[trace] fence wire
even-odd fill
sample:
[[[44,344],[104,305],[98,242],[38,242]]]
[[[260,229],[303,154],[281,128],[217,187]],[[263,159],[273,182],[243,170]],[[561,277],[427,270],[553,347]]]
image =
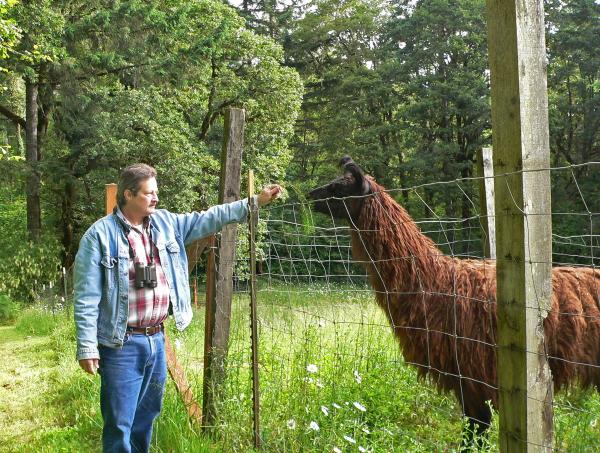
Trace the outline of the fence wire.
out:
[[[461,282],[455,279],[446,289],[424,283],[436,277],[421,275],[419,283],[408,291],[385,275],[385,264],[425,258],[412,255],[379,258],[375,256],[353,257],[351,241],[352,229],[362,242],[374,237],[354,224],[314,213],[306,203],[288,203],[269,210],[263,247],[266,270],[260,277],[259,289],[261,389],[266,393],[262,410],[265,444],[277,451],[311,446],[320,451],[348,448],[382,451],[401,449],[408,451],[435,451],[456,448],[460,442],[464,407],[468,407],[473,388],[497,392],[497,381],[470,374],[474,368],[492,367],[491,362],[462,366],[470,360],[460,355],[473,354],[472,362],[479,359],[475,348],[497,348],[496,342],[476,334],[478,318],[460,319],[459,304],[481,305],[495,303],[458,287]],[[485,268],[486,279],[495,278],[495,262],[483,259],[483,242],[486,238],[476,192],[477,178],[473,178],[386,192],[399,202],[408,201],[418,229],[434,241],[438,253],[462,262],[469,261],[472,269]],[[600,384],[600,356],[598,347],[582,339],[580,347],[591,348],[581,361],[552,355],[557,345],[546,344],[546,353],[557,376],[554,403],[554,451],[593,450],[600,439],[597,424],[600,412],[599,394],[588,388]],[[599,213],[598,192],[589,186],[587,198],[578,180],[580,166],[551,169],[554,187],[571,186],[576,196],[553,207],[553,267],[567,266],[575,273],[586,267],[596,270],[599,244],[595,221]],[[421,303],[424,297],[451,300],[451,313],[428,313],[425,322],[394,324],[394,307],[377,307],[376,291],[398,303]],[[584,291],[591,291],[592,305],[573,311],[571,305],[551,312],[565,325],[567,317],[587,324],[586,335],[596,335],[596,345],[600,344],[600,276],[596,273]],[[431,193],[446,191],[467,206],[468,216],[460,217],[439,210]],[[398,345],[395,336],[400,330],[408,337],[426,338],[421,357],[408,356]],[[437,350],[446,336],[456,350],[444,352],[453,366],[444,366]],[[374,292],[363,264],[370,264],[384,284]],[[458,383],[456,394],[436,392],[441,381],[455,379]],[[491,450],[497,449],[497,423],[494,417],[489,439],[481,441]],[[451,330],[439,329],[434,316],[452,317]],[[549,340],[554,343],[577,341],[556,330]],[[589,163],[586,172],[597,168],[597,163]],[[541,313],[537,304],[526,309]],[[420,381],[418,374],[427,374],[431,378]],[[579,381],[567,373],[577,372]],[[458,327],[466,321],[475,325]],[[563,367],[564,361],[575,367]]]
[[[259,362],[261,401],[261,441],[265,451],[451,451],[459,447],[465,422],[463,415],[466,395],[475,385],[495,393],[498,384],[469,374],[469,369],[491,367],[489,363],[478,363],[477,347],[496,348],[496,344],[471,333],[480,327],[477,317],[464,322],[458,318],[460,304],[484,305],[496,302],[463,293],[456,280],[446,288],[428,288],[422,280],[435,281],[437,276],[420,274],[421,283],[407,292],[382,271],[389,262],[405,263],[420,259],[447,258],[488,269],[486,275],[494,275],[495,261],[483,258],[485,237],[477,190],[480,179],[472,178],[386,191],[395,200],[408,209],[418,229],[435,244],[438,256],[354,257],[352,247],[352,233],[364,241],[374,236],[334,217],[315,213],[310,204],[291,202],[276,204],[261,213],[258,276]],[[234,270],[234,288],[226,376],[218,406],[216,426],[219,439],[232,451],[246,451],[252,443],[251,363],[250,344],[247,248],[245,228],[242,224]],[[553,201],[552,266],[570,267],[575,273],[585,268],[597,269],[600,252],[600,193],[595,185],[581,183],[582,175],[599,170],[598,162],[585,165],[550,169],[554,190],[567,188],[571,196]],[[598,392],[571,380],[560,393],[555,386],[554,411],[554,451],[593,451],[600,442],[600,399]],[[196,289],[195,321],[180,335],[169,325],[175,350],[198,402],[202,399],[204,347],[204,267],[201,262],[192,274],[190,287]],[[595,339],[563,337],[560,331],[554,332],[551,342],[593,344],[584,360],[575,362],[549,354],[549,360],[574,365],[585,382],[600,387],[600,280],[596,273],[595,285],[584,295],[594,300],[596,306],[553,313],[562,319],[570,318]],[[452,301],[448,313],[429,313],[427,322],[394,324],[395,311],[401,304],[419,304],[432,296]],[[63,280],[35,285],[37,294],[54,310],[72,306],[72,287],[69,269],[66,293]],[[375,300],[379,290],[373,290],[365,264],[370,264],[384,281],[384,296],[399,306],[383,306]],[[445,351],[453,366],[443,367],[433,358],[444,337],[457,349]],[[498,451],[498,417],[493,417],[489,436],[480,441],[488,451]],[[410,347],[424,352],[420,357],[406,355],[407,348],[399,347],[398,336],[427,339]],[[440,192],[466,206],[458,216],[457,209],[440,209]],[[442,380],[459,380],[459,394],[437,391]],[[446,316],[453,328],[443,331],[433,325],[435,316]],[[470,360],[463,355],[473,354],[470,367],[460,366]],[[548,343],[545,351],[554,350]]]

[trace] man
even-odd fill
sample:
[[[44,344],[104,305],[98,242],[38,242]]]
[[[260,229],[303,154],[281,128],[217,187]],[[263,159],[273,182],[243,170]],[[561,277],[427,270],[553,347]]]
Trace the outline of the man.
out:
[[[171,309],[178,330],[184,330],[192,319],[185,244],[219,231],[225,224],[244,220],[248,213],[248,199],[213,207],[203,212],[176,214],[157,208],[158,190],[155,169],[143,163],[126,167],[120,178],[115,212],[95,222],[82,237],[75,261],[75,319],[77,334],[77,359],[82,369],[93,375],[98,371],[101,376],[100,404],[104,423],[102,438],[104,452],[148,452],[154,420],[161,410],[166,375],[163,324]],[[263,190],[255,199],[260,207],[266,205],[279,195],[282,187],[275,185]]]

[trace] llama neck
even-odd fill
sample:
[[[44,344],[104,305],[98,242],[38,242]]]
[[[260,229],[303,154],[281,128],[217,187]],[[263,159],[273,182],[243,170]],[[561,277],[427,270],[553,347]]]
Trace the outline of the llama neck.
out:
[[[365,199],[357,225],[358,229],[352,232],[352,247],[355,260],[366,262],[371,281],[376,290],[382,292],[412,292],[426,290],[435,285],[436,270],[446,258],[429,237],[424,235],[403,207],[381,188],[381,190]]]

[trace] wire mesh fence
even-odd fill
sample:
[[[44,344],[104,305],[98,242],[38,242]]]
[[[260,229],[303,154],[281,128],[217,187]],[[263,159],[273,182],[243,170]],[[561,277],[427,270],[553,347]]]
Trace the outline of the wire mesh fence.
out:
[[[333,216],[316,214],[307,204],[289,203],[273,207],[265,214],[266,232],[261,245],[264,252],[263,271],[258,278],[262,437],[265,448],[280,451],[355,449],[379,451],[432,451],[457,449],[473,393],[480,393],[497,409],[497,388],[494,353],[497,347],[495,337],[494,296],[495,261],[483,259],[483,244],[488,232],[483,231],[475,184],[477,178],[426,185],[405,190],[386,191],[390,198],[411,205],[415,225],[433,245],[423,257],[414,252],[391,257],[383,249],[380,256],[353,254],[353,249],[376,236],[403,232],[396,222],[389,230],[367,231]],[[555,397],[555,450],[593,449],[600,437],[597,425],[600,403],[597,393],[580,387],[598,385],[599,355],[593,340],[577,339],[569,320],[586,324],[579,333],[598,337],[600,279],[595,271],[599,245],[594,221],[599,211],[594,190],[587,197],[577,188],[580,197],[559,205],[553,215],[553,266],[569,266],[568,273],[586,267],[591,270],[573,293],[580,301],[589,296],[588,306],[554,307],[555,327],[545,348],[555,375],[555,389],[568,388]],[[237,294],[228,362],[228,391],[221,410],[222,432],[229,432],[231,445],[248,445],[250,434],[248,308],[245,294]],[[386,265],[422,261],[412,286],[392,280],[403,276],[386,270]],[[448,215],[435,204],[436,192],[464,202],[466,217]],[[402,304],[424,305],[426,299],[444,305],[444,311],[431,305],[421,321],[414,310],[406,317],[396,314]],[[552,169],[553,182],[579,187],[574,167]],[[579,341],[579,347],[588,349],[585,362],[566,356],[561,344]],[[494,451],[498,428],[493,421],[489,438],[480,440]],[[469,284],[488,286],[487,292],[469,291],[460,285]],[[461,277],[461,273],[478,273],[476,279]],[[416,238],[396,237],[391,242]],[[470,318],[460,318],[471,310]],[[371,275],[364,269],[371,264]]]
[[[459,448],[471,394],[482,391],[491,414],[497,409],[497,384],[490,356],[496,349],[492,291],[495,274],[495,261],[483,257],[483,242],[489,234],[482,229],[477,177],[385,192],[389,202],[409,207],[410,215],[398,222],[387,204],[381,214],[391,222],[388,229],[369,228],[315,211],[312,204],[289,202],[277,204],[261,213],[258,274],[259,363],[261,402],[261,438],[266,451],[448,451]],[[561,282],[569,288],[573,304],[548,314],[557,323],[547,340],[546,352],[554,374],[556,392],[554,402],[554,451],[593,451],[600,442],[600,397],[591,387],[600,385],[600,279],[596,270],[600,248],[597,223],[600,212],[599,190],[589,183],[581,184],[582,175],[599,170],[599,163],[550,169],[554,188],[570,189],[572,196],[556,196],[553,208],[553,266],[565,268],[575,277]],[[251,361],[247,259],[238,249],[225,379],[217,403],[216,431],[221,443],[234,451],[247,450],[252,443]],[[204,355],[203,269],[200,265],[191,276],[191,288],[197,287],[196,321],[179,335],[169,325],[175,352],[198,401],[202,399]],[[69,269],[65,293],[64,279],[38,285],[38,296],[57,311],[73,303]],[[497,451],[498,424],[495,416],[488,436],[479,441],[491,451]],[[395,255],[396,245],[418,240],[431,245],[427,248],[405,248],[405,254]],[[394,265],[401,269],[421,263],[411,282],[403,279],[403,272],[393,272]],[[586,349],[576,360],[553,352],[558,349]],[[439,196],[461,201],[460,206],[445,210]],[[469,293],[464,283],[488,287],[483,298],[476,288]],[[408,226],[423,233],[397,237]],[[380,248],[364,244],[383,234]],[[417,311],[405,307],[426,307],[421,320]],[[471,272],[480,274],[475,280],[460,275]],[[470,310],[470,318],[460,318]]]

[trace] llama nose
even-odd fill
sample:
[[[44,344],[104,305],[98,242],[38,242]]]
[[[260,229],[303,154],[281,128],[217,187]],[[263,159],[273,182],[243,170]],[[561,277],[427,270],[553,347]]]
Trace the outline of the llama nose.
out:
[[[314,189],[308,193],[308,198],[312,200],[321,200],[327,198],[328,198],[326,186],[322,186]]]

